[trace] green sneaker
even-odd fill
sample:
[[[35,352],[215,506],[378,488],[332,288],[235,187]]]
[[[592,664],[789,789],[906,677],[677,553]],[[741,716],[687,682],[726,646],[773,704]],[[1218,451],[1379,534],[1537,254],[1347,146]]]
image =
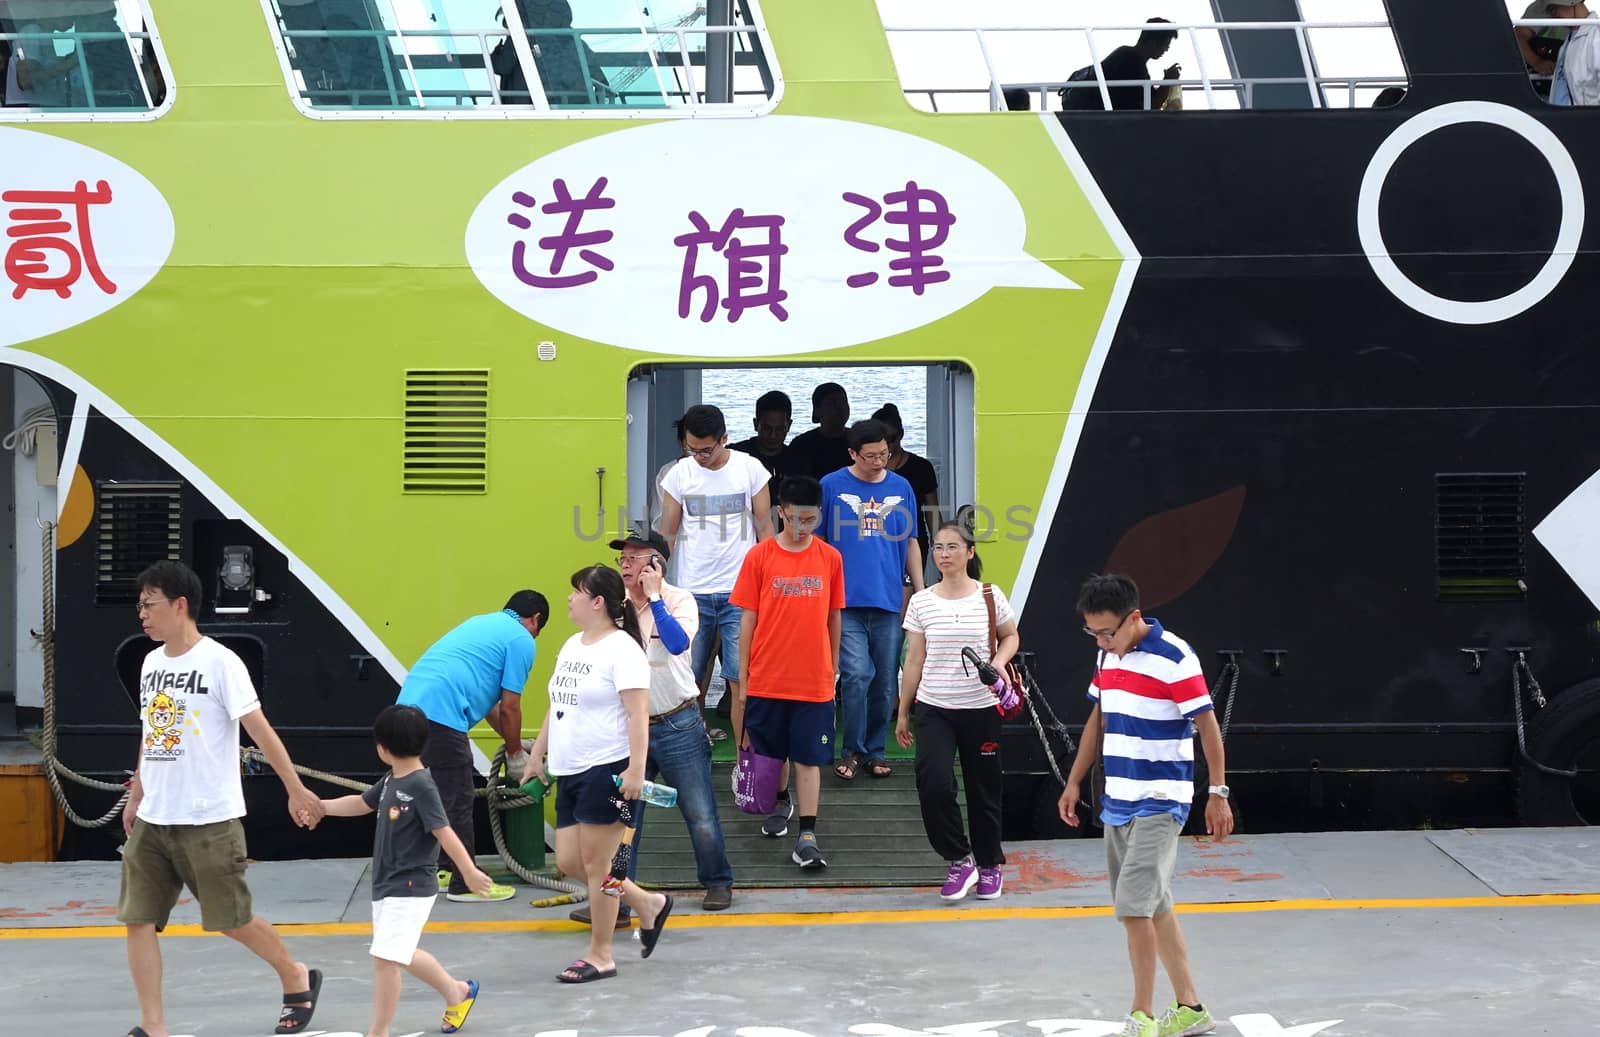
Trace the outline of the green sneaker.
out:
[[[1163,1014],[1158,1021],[1158,1037],[1194,1037],[1198,1035],[1212,1033],[1216,1028],[1215,1023],[1208,1010],[1203,1007],[1197,1011],[1175,1001]]]
[[[1160,1037],[1159,1025],[1156,1020],[1141,1011],[1135,1011],[1130,1014],[1116,1037]]]
[[[515,896],[516,892],[513,887],[497,884],[492,884],[487,894],[465,893],[453,893],[447,894],[447,899],[452,902],[467,903],[483,903],[498,902],[508,900]]]
[[[448,893],[449,886],[453,877],[452,871],[441,869],[437,872],[438,892],[443,893]]]

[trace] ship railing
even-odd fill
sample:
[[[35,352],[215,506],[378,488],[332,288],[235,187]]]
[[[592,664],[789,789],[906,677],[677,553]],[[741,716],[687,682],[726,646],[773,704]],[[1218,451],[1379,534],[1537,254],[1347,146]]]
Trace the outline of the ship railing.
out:
[[[0,41],[24,44],[23,49],[32,44],[48,44],[53,48],[55,41],[72,42],[77,74],[84,87],[85,105],[63,108],[51,107],[49,111],[118,111],[139,110],[141,97],[126,94],[129,103],[125,105],[103,106],[94,87],[94,74],[84,44],[116,41],[125,43],[140,87],[144,111],[153,110],[156,104],[138,43],[151,41],[153,35],[146,31],[131,32],[115,31],[64,31],[39,33],[0,32]]]
[[[1333,89],[1344,96],[1347,107],[1357,107],[1358,91],[1369,92],[1391,88],[1405,88],[1408,84],[1404,77],[1386,76],[1318,76],[1315,83],[1326,92]],[[1299,77],[1216,78],[1210,81],[1217,94],[1239,96],[1241,109],[1253,108],[1253,94],[1256,87],[1303,83]],[[1035,81],[1031,82],[1009,82],[1000,84],[1001,93],[1013,89],[1025,89],[1037,102],[1037,111],[1059,109],[1059,102],[1052,101],[1062,89],[1096,89],[1098,84],[1090,82]],[[909,97],[926,98],[930,111],[940,112],[939,97],[981,96],[988,100],[993,111],[1005,110],[1004,104],[994,108],[992,90],[984,87],[964,88],[916,88],[903,91]],[[1203,87],[1200,79],[1175,79],[1171,80],[1106,80],[1107,87],[1137,86],[1143,88],[1143,108],[1151,109],[1154,92],[1176,86],[1183,90]]]
[[[700,25],[673,27],[529,27],[519,32],[513,28],[451,29],[376,28],[368,29],[278,28],[278,34],[288,46],[284,57],[300,80],[297,90],[308,101],[342,99],[333,107],[393,107],[438,108],[437,101],[473,102],[485,100],[498,107],[519,107],[540,110],[628,104],[633,98],[694,108],[708,103],[703,89],[695,89],[693,70],[704,48],[690,45],[693,36],[732,35],[741,55],[764,67],[760,50],[743,38],[758,33],[756,26],[737,24],[724,26]],[[538,58],[532,52],[536,39],[569,36],[575,44],[594,39],[643,41],[640,49],[593,51],[593,59],[605,68],[637,68],[652,75],[656,85],[654,90],[615,89],[582,46],[574,46],[583,82],[582,90],[551,89],[542,82]],[[385,78],[383,88],[341,86],[325,73],[310,80],[297,41],[324,40],[349,46],[370,40]],[[492,65],[493,48],[510,40],[527,87],[504,92]],[[444,72],[480,73],[485,85],[456,88],[425,87],[417,73]],[[427,50],[413,46],[413,40],[461,40],[464,48]],[[772,96],[770,86],[760,91],[736,90],[732,95],[755,104]],[[526,52],[518,42],[518,36],[526,37]],[[677,80],[680,72],[689,82]]]
[[[1103,110],[1112,109],[1109,88],[1120,85],[1145,86],[1145,107],[1149,107],[1152,90],[1177,85],[1195,85],[1204,93],[1207,108],[1216,109],[1218,90],[1229,90],[1253,101],[1255,86],[1271,84],[1305,85],[1310,108],[1325,107],[1321,86],[1326,79],[1316,71],[1308,32],[1316,30],[1393,30],[1387,21],[1243,21],[1217,22],[1162,23],[1154,28],[1183,35],[1188,41],[1198,67],[1198,77],[1190,80],[1106,81],[1101,63],[1111,50],[1097,37],[1106,33],[1141,33],[1153,27],[1147,23],[1083,26],[886,26],[890,38],[898,34],[953,34],[973,37],[988,77],[991,111],[1004,109],[1003,84],[989,45],[993,36],[1023,33],[1036,36],[1079,36],[1086,43],[1094,78],[1082,81],[1083,87],[1098,90]],[[1255,32],[1293,32],[1303,75],[1285,79],[1212,77],[1201,44],[1201,33],[1219,34]],[[935,88],[934,93],[950,94],[971,92],[959,89]],[[1405,85],[1404,78],[1391,76],[1383,81],[1392,85]],[[1336,85],[1365,77],[1331,77]],[[912,96],[927,94],[928,90],[916,88],[905,91]]]

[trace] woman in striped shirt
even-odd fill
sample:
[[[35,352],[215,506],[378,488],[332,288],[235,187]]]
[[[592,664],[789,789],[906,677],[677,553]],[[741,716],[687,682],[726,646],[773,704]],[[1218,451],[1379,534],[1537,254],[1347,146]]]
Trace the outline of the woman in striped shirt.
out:
[[[961,656],[966,647],[1001,670],[1020,647],[1012,606],[997,586],[980,584],[981,564],[967,529],[955,522],[945,522],[933,536],[932,556],[942,579],[911,597],[904,621],[906,647],[895,736],[903,749],[913,744],[912,722],[915,718],[915,771],[922,814],[930,844],[949,864],[940,896],[947,901],[961,900],[976,886],[978,899],[997,899],[1002,891],[1000,717],[994,693]],[[970,840],[957,801],[953,762],[959,754],[966,794]],[[993,600],[997,636],[992,654],[986,587]]]

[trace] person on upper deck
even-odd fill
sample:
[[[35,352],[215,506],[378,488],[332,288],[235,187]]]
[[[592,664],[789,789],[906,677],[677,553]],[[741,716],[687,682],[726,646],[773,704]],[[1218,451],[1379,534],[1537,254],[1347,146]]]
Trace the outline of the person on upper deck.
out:
[[[1571,31],[1568,27],[1540,27],[1518,26],[1514,29],[1518,46],[1530,76],[1540,77],[1533,80],[1534,90],[1542,96],[1549,96],[1552,88],[1550,77],[1555,75],[1558,56]],[[1587,10],[1577,11],[1584,5],[1547,2],[1547,0],[1533,0],[1520,16],[1524,19],[1587,18]]]
[[[838,383],[828,382],[817,386],[812,393],[813,409],[812,420],[818,423],[816,427],[797,436],[787,447],[793,474],[804,474],[820,480],[828,474],[850,465],[852,461],[846,438],[846,429],[850,414],[848,395],[844,387]]]
[[[1176,30],[1151,29],[1142,31],[1135,45],[1118,47],[1100,63],[1101,74],[1108,83],[1120,81],[1150,81],[1148,63],[1165,55],[1177,38]],[[1103,106],[1092,66],[1076,70],[1069,78],[1070,86],[1062,89],[1063,108],[1067,110],[1102,110]],[[1148,105],[1144,87],[1137,85],[1107,86],[1111,109],[1116,110],[1161,109],[1173,91],[1169,88],[1152,86]],[[1175,63],[1163,71],[1164,80],[1177,80],[1182,67]],[[1156,17],[1148,20],[1147,24],[1171,24],[1167,19]]]

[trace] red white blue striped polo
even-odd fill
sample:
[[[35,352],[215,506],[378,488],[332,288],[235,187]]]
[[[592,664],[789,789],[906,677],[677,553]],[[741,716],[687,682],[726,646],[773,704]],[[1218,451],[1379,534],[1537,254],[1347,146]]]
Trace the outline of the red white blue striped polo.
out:
[[[1105,732],[1103,750],[1106,784],[1101,811],[1102,823],[1119,827],[1136,817],[1168,812],[1185,822],[1193,796],[1194,768],[1194,716],[1214,708],[1196,654],[1184,640],[1163,629],[1158,621],[1148,617],[1149,633],[1124,657],[1102,652],[1100,666],[1087,692],[1090,700],[1101,705]]]

